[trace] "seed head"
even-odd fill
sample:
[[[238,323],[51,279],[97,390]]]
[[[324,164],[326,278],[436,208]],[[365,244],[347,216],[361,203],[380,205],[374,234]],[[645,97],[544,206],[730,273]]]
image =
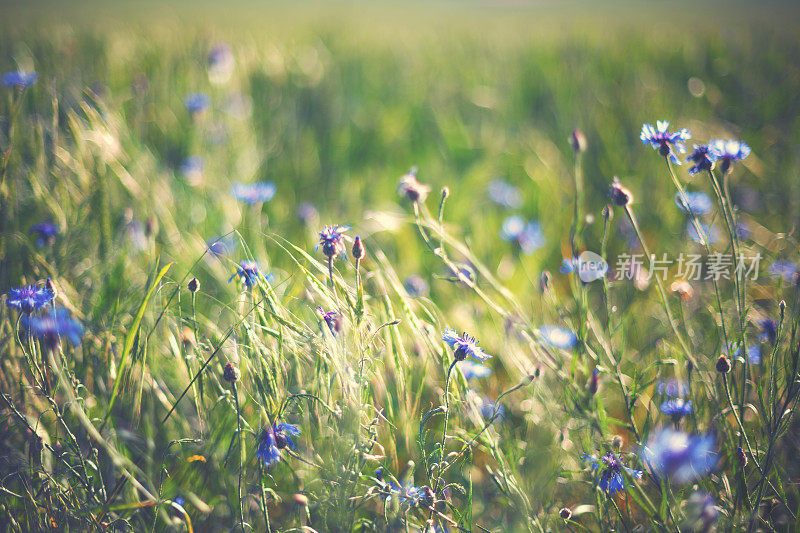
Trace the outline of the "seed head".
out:
[[[585,134],[579,129],[574,129],[570,137],[570,143],[573,149],[577,153],[581,153],[586,151],[587,145],[587,140]]]
[[[724,355],[720,355],[716,363],[716,371],[722,374],[728,374],[731,370],[731,364],[729,359]]]
[[[194,277],[189,281],[187,286],[190,292],[194,293],[198,291],[200,286],[200,284],[199,280],[195,277]]]
[[[743,447],[737,447],[736,454],[738,462],[741,467],[745,467],[748,463],[748,459],[745,453],[742,448]]]
[[[365,249],[362,242],[360,236],[356,236],[354,242],[352,249],[352,253],[355,259],[359,261],[365,257]]]
[[[240,371],[236,365],[232,362],[228,362],[224,368],[223,375],[223,379],[227,382],[231,384],[237,382],[240,378]]]
[[[633,203],[633,195],[630,190],[623,186],[616,177],[610,187],[609,194],[612,201],[616,206],[623,207]]]
[[[602,211],[602,215],[604,219],[604,220],[608,221],[612,219],[613,219],[613,211],[611,208],[611,206],[607,204],[603,207]]]
[[[566,507],[565,507],[561,509],[560,508],[559,515],[563,520],[570,520],[572,513],[570,509]]]

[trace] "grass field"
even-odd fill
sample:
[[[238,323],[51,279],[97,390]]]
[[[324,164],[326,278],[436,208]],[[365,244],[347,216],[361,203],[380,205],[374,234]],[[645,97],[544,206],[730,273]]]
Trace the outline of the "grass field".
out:
[[[791,4],[687,3],[338,3],[260,4],[242,1],[231,4],[56,2],[7,3],[0,7],[0,72],[38,72],[35,84],[5,78],[0,93],[0,315],[0,523],[4,530],[263,531],[786,531],[798,528],[800,426],[795,418],[800,360],[796,225],[800,219],[800,10]],[[690,175],[686,155],[713,139],[740,139],[753,150],[740,161]],[[679,166],[639,139],[643,124],[662,120],[692,131]],[[610,268],[591,282],[564,265],[583,252],[596,252]],[[759,257],[758,276],[714,276],[714,263]],[[491,357],[477,368],[456,360],[483,358],[464,331]],[[680,258],[699,257],[698,279],[691,279]],[[29,302],[14,290],[32,284]],[[624,262],[639,253],[640,268]]]

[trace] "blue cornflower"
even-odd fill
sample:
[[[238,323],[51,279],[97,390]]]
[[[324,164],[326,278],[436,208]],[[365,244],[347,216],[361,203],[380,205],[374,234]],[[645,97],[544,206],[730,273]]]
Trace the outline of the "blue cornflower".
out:
[[[767,318],[759,321],[760,332],[758,338],[759,342],[769,341],[771,345],[776,343],[777,337],[777,333],[778,325],[776,321],[770,318]]]
[[[522,206],[522,197],[520,189],[499,178],[491,181],[486,189],[491,200],[500,206],[512,209],[516,209]]]
[[[486,353],[478,346],[478,342],[474,337],[470,337],[467,333],[462,333],[460,338],[453,328],[447,328],[443,333],[442,340],[450,346],[454,351],[455,361],[464,361],[468,356],[480,361],[484,361],[492,356]]]
[[[37,82],[39,74],[37,72],[17,71],[5,72],[0,79],[0,84],[6,87],[14,87],[21,90],[32,86]]]
[[[22,326],[25,332],[40,340],[48,349],[55,349],[58,344],[61,337],[65,337],[75,346],[79,345],[84,332],[84,328],[79,322],[72,318],[69,310],[62,308],[53,308],[48,314],[41,316],[25,315],[22,320]]]
[[[297,208],[296,213],[297,217],[302,224],[306,225],[310,225],[314,224],[318,218],[318,211],[311,202],[302,202]]]
[[[712,496],[704,492],[693,492],[687,500],[688,507],[687,514],[687,518],[694,531],[709,531],[711,527],[719,518],[719,511]]]
[[[323,254],[331,260],[340,254],[346,257],[346,245],[344,233],[350,229],[349,225],[333,225],[326,226],[319,233],[320,241],[318,247],[322,246]]]
[[[488,398],[483,398],[479,406],[479,411],[482,418],[487,421],[493,418],[496,420],[502,420],[505,416],[505,408],[503,404],[495,402]]]
[[[612,453],[608,453],[600,459],[586,454],[582,454],[582,459],[591,463],[591,470],[596,473],[599,472],[600,476],[597,481],[599,488],[609,496],[626,489],[625,478],[622,473],[624,471],[633,478],[638,479],[642,478],[643,472],[624,466],[619,455]]]
[[[411,298],[417,298],[426,296],[429,291],[429,285],[421,276],[414,274],[406,278],[403,283],[404,288]]]
[[[500,231],[501,238],[506,241],[517,243],[525,255],[530,255],[537,249],[541,248],[545,243],[545,238],[540,224],[536,221],[526,222],[524,218],[518,215],[514,215],[507,218],[504,222]]]
[[[559,270],[562,274],[566,274],[579,271],[580,262],[578,258],[574,257],[575,258],[563,258]]]
[[[465,360],[458,363],[458,366],[466,380],[470,380],[476,378],[482,378],[491,375],[492,371],[489,367],[467,360]]]
[[[687,384],[674,378],[671,378],[666,381],[660,381],[656,387],[657,393],[666,395],[667,397],[676,398],[686,396],[689,392],[689,388]]]
[[[299,436],[301,432],[297,425],[282,423],[277,424],[273,424],[263,429],[258,439],[256,456],[263,462],[265,467],[269,468],[280,461],[282,456],[282,450],[288,447],[293,451],[296,447],[291,437],[294,436]]]
[[[213,46],[210,51],[207,58],[209,79],[214,83],[221,83],[227,81],[230,77],[235,67],[235,60],[230,46],[224,43],[220,43]]]
[[[676,204],[684,213],[689,214],[690,209],[694,215],[704,215],[710,213],[712,206],[712,202],[709,196],[700,191],[697,192],[686,192],[686,202],[680,192],[676,193],[674,200]],[[686,204],[688,201],[688,210]]]
[[[675,420],[679,420],[683,417],[693,413],[692,401],[685,402],[682,398],[674,398],[669,400],[665,400],[660,407],[661,411],[666,415],[671,417]]]
[[[246,184],[236,183],[232,186],[231,191],[232,195],[238,200],[248,204],[253,204],[267,202],[271,200],[274,196],[276,191],[276,185],[271,182],[256,182],[258,183]]]
[[[750,237],[752,232],[749,225],[745,222],[739,222],[736,227],[737,234],[740,239],[746,240]]]
[[[669,125],[669,121],[657,121],[655,128],[650,124],[643,124],[640,138],[644,144],[649,144],[664,157],[669,157],[671,162],[678,165],[682,164],[675,151],[681,154],[687,152],[683,142],[691,138],[689,130],[685,128],[673,133],[668,131]]]
[[[660,478],[668,478],[678,485],[683,485],[708,475],[715,467],[718,461],[718,454],[713,450],[716,446],[716,438],[711,434],[689,434],[669,428],[662,428],[650,437],[647,444],[642,448],[641,456],[643,461],[648,465],[652,473]]]
[[[762,358],[761,349],[759,345],[756,344],[752,344],[747,347],[746,352],[748,360],[751,364],[761,364]],[[741,356],[741,347],[737,347],[733,354],[734,357],[738,357]]]
[[[545,325],[540,327],[538,331],[545,342],[550,345],[560,349],[573,349],[577,342],[577,338],[574,332],[568,329],[553,325]]]
[[[263,277],[263,275],[258,265],[255,261],[247,260],[242,260],[240,263],[236,273],[230,277],[228,281],[230,282],[237,276],[239,276],[244,285],[249,288],[257,284],[259,279]]]
[[[205,170],[205,161],[203,157],[198,155],[186,157],[180,164],[179,169],[180,173],[189,184],[194,185],[199,184],[202,179],[203,174]]]
[[[236,249],[238,241],[231,235],[224,235],[226,236],[216,237],[208,241],[207,245],[208,249],[213,255],[218,257],[224,255],[226,255],[232,252]]]
[[[29,235],[37,235],[37,246],[41,248],[47,244],[52,244],[59,233],[59,226],[51,222],[41,222],[32,225],[29,229]]]
[[[30,313],[35,310],[43,308],[51,304],[56,294],[49,287],[38,287],[34,285],[29,285],[18,288],[12,288],[8,293],[6,303],[8,307],[17,309],[25,313]]]
[[[329,311],[325,312],[322,307],[317,307],[316,310],[318,314],[326,324],[333,336],[336,337],[342,329],[344,322],[344,318],[342,314],[335,311]]]
[[[191,93],[185,97],[184,102],[185,107],[190,113],[195,114],[202,113],[207,110],[210,105],[210,98],[205,93]]]
[[[790,261],[782,260],[776,260],[769,266],[768,271],[771,276],[780,276],[786,281],[790,281],[798,274],[798,268],[796,264]]]
[[[725,141],[720,139],[709,141],[709,158],[713,161],[720,162],[720,170],[725,175],[730,169],[733,163],[740,161],[747,157],[751,151],[750,147],[742,141],[734,140],[729,140]]]
[[[713,169],[715,161],[710,158],[709,151],[710,149],[708,145],[700,145],[694,144],[692,154],[687,157],[687,161],[694,163],[688,170],[689,173],[693,175],[705,170],[707,171]]]

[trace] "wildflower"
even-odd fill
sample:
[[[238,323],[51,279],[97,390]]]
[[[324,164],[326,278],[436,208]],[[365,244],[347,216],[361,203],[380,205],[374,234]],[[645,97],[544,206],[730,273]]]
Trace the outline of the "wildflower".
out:
[[[612,453],[608,453],[600,459],[583,453],[582,459],[589,462],[591,466],[591,470],[596,473],[600,472],[600,477],[597,479],[598,487],[609,496],[626,489],[624,477],[622,473],[623,471],[635,479],[641,479],[643,472],[624,466],[619,455]]]
[[[231,188],[232,195],[238,200],[251,205],[270,201],[274,197],[276,190],[276,185],[271,182],[258,182],[250,184],[235,183]]]
[[[198,155],[190,156],[186,158],[180,163],[179,172],[190,185],[197,185],[201,182],[205,168],[205,161],[203,157]]]
[[[58,346],[61,337],[65,337],[75,346],[79,345],[84,332],[83,326],[71,317],[71,313],[67,309],[61,308],[53,308],[47,315],[41,316],[37,316],[27,315],[22,318],[22,325],[25,332],[37,338],[44,343],[45,347],[52,350]]]
[[[31,87],[37,82],[39,74],[37,72],[17,71],[11,71],[3,74],[0,80],[0,85],[7,87],[14,87],[19,90]]]
[[[714,498],[708,494],[703,492],[694,492],[689,497],[687,501],[687,531],[709,531],[711,527],[719,518],[719,511],[716,506]]]
[[[241,373],[238,367],[232,362],[228,362],[225,366],[223,372],[223,379],[227,382],[232,384],[236,382],[240,379]]]
[[[320,306],[316,310],[320,317],[327,325],[334,338],[342,329],[344,318],[341,314],[335,311],[331,311],[325,312]]]
[[[213,255],[218,257],[223,255],[227,255],[235,250],[237,246],[237,242],[232,235],[225,235],[227,236],[215,237],[208,241],[207,248]]]
[[[546,325],[540,327],[538,331],[544,341],[548,344],[557,348],[566,350],[574,348],[577,342],[577,338],[574,332],[568,329],[553,325]]]
[[[749,225],[745,222],[739,222],[736,226],[736,230],[737,234],[740,239],[745,240],[749,239],[752,233]]]
[[[617,178],[615,178],[609,189],[609,195],[612,201],[616,206],[623,207],[633,203],[633,195],[630,190],[622,185]]]
[[[464,361],[468,356],[480,361],[484,361],[492,356],[486,353],[478,346],[478,342],[474,337],[470,337],[467,333],[462,333],[460,338],[453,328],[449,328],[444,331],[441,339],[454,350],[455,361]]]
[[[675,152],[681,153],[685,153],[686,149],[682,142],[692,138],[689,130],[685,128],[673,133],[668,131],[669,125],[669,121],[657,121],[655,129],[651,124],[643,124],[640,138],[644,144],[650,144],[653,149],[657,150],[662,157],[668,157],[673,164],[680,165],[681,163]]]
[[[715,367],[718,373],[723,374],[728,374],[731,370],[731,364],[729,359],[724,355],[720,355],[716,363]]]
[[[50,222],[41,222],[32,225],[29,229],[29,235],[37,235],[37,246],[40,248],[46,245],[52,244],[59,233],[59,226]]]
[[[282,423],[278,424],[273,424],[263,429],[258,439],[256,456],[263,462],[265,467],[269,468],[280,461],[282,456],[282,450],[288,447],[293,451],[296,447],[291,437],[302,434],[297,425]]]
[[[611,444],[612,448],[616,450],[620,450],[624,442],[622,436],[617,434],[613,436],[611,440]]]
[[[761,349],[759,345],[755,344],[750,344],[747,348],[745,352],[747,356],[748,360],[750,364],[761,364],[762,358]],[[733,357],[740,357],[742,352],[741,347],[737,347],[737,348],[733,353]]]
[[[326,226],[319,233],[320,241],[318,246],[322,246],[323,254],[331,260],[335,259],[338,254],[346,255],[345,240],[344,233],[351,228],[347,225],[342,226],[336,225]]]
[[[563,274],[565,274],[579,271],[580,260],[576,257],[572,258],[563,258],[559,271]]]
[[[798,268],[796,264],[790,261],[784,260],[776,260],[771,263],[768,269],[769,274],[772,276],[778,276],[782,277],[784,281],[790,281],[794,279],[798,272]]]
[[[194,277],[188,282],[187,286],[188,290],[193,293],[197,292],[199,290],[200,284],[199,280],[195,277]]]
[[[402,176],[398,188],[398,194],[405,197],[415,203],[425,201],[431,189],[430,186],[420,183],[417,179],[417,168],[412,168],[408,173]]]
[[[559,515],[563,520],[570,520],[572,513],[570,509],[566,507],[565,507],[561,509],[560,508]]]
[[[689,387],[685,382],[672,378],[666,381],[661,380],[656,387],[656,391],[660,394],[664,394],[668,397],[675,398],[686,396],[689,392]]]
[[[611,220],[613,217],[613,211],[610,205],[606,204],[603,208],[601,213],[604,220],[607,221]]]
[[[761,342],[769,341],[770,344],[775,344],[777,340],[777,333],[778,325],[776,321],[770,318],[767,318],[759,321],[760,332],[758,337],[758,341]]]
[[[713,470],[718,461],[718,456],[714,449],[716,444],[714,435],[689,434],[668,428],[662,428],[651,436],[641,452],[642,460],[647,463],[652,473],[660,478],[668,478],[677,484],[682,485],[706,476]]]
[[[297,207],[296,214],[298,219],[302,224],[307,225],[315,225],[318,218],[318,213],[314,205],[309,202],[303,202]]]
[[[660,409],[664,414],[673,418],[673,420],[677,421],[693,412],[692,401],[685,402],[680,398],[674,398],[672,399],[666,400],[661,404]]]
[[[18,288],[13,288],[8,292],[6,302],[7,307],[14,308],[28,314],[36,310],[49,306],[53,301],[55,297],[54,291],[47,287],[38,287],[34,285],[29,285]]]
[[[207,64],[209,79],[212,83],[224,83],[229,79],[235,67],[235,60],[233,54],[229,45],[220,42],[212,47],[208,55]]]
[[[500,231],[500,236],[504,241],[517,243],[525,255],[530,255],[537,249],[541,248],[545,243],[545,238],[540,224],[536,221],[525,222],[525,219],[518,215],[514,215],[507,218],[504,222]]]
[[[505,408],[503,404],[492,401],[489,398],[483,397],[479,405],[479,412],[482,418],[487,421],[498,419],[502,420],[505,416]]]
[[[411,298],[417,298],[426,296],[429,291],[429,285],[422,277],[414,273],[406,278],[403,283],[403,287]]]
[[[354,258],[358,261],[362,260],[365,256],[365,249],[362,242],[360,236],[356,236],[352,249],[352,253]]]
[[[596,367],[592,372],[591,376],[587,385],[587,390],[591,395],[595,395],[599,388],[599,371]]]
[[[688,301],[693,296],[694,290],[692,286],[687,281],[683,280],[679,280],[672,283],[670,287],[671,291],[676,295],[683,301]]]
[[[728,173],[733,163],[743,160],[750,154],[751,150],[749,146],[742,141],[734,140],[729,140],[725,141],[720,139],[709,141],[709,157],[714,161],[720,162],[720,169],[723,174]]]
[[[572,132],[569,140],[572,147],[575,152],[580,153],[585,152],[587,147],[587,140],[585,134],[581,130],[577,129]]]
[[[686,225],[686,231],[689,238],[701,245],[705,239],[710,245],[718,241],[720,237],[719,229],[713,225],[700,222],[699,224],[702,235],[698,233],[693,221],[688,221]]]
[[[694,175],[704,170],[709,171],[714,168],[714,162],[709,152],[710,150],[708,145],[700,145],[694,144],[692,154],[687,157],[687,161],[694,163],[688,170],[689,174]]]
[[[187,110],[194,115],[200,114],[206,111],[210,105],[210,99],[205,93],[191,93],[185,97],[184,104]]]
[[[490,199],[498,205],[511,209],[516,209],[522,206],[523,201],[520,189],[499,178],[491,180],[487,187],[487,192]]]
[[[476,378],[482,378],[491,375],[492,371],[489,367],[473,362],[474,361],[463,360],[458,363],[458,366],[466,380],[470,380]]]
[[[244,285],[249,288],[257,284],[258,280],[263,277],[263,275],[258,265],[255,261],[247,260],[242,260],[240,263],[236,273],[229,278],[228,282],[231,282],[235,277],[239,276]]]
[[[696,192],[686,192],[685,197],[679,192],[675,194],[674,200],[677,206],[686,214],[692,213],[695,215],[704,215],[710,213],[712,206],[712,202],[708,195],[700,191]]]

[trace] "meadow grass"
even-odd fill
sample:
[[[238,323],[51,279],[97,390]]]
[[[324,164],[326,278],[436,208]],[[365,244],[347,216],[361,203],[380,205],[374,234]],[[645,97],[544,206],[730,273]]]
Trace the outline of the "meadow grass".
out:
[[[69,9],[46,3],[7,5],[0,42],[0,71],[37,71],[40,77],[30,88],[0,88],[0,290],[7,295],[0,316],[0,526],[9,531],[64,530],[409,531],[790,530],[797,527],[798,365],[797,252],[800,58],[795,7],[777,2],[765,9],[725,4],[505,5],[288,5],[146,4],[83,2]],[[744,140],[753,152],[726,172],[721,164],[692,176],[640,141],[641,124],[665,119],[692,132],[688,147],[718,138]],[[13,287],[52,287],[60,314],[14,307]],[[759,276],[712,279],[710,262],[760,254]],[[597,252],[611,267],[605,276],[587,283],[561,263],[585,251]],[[678,285],[680,254],[702,257],[702,278]],[[491,375],[471,378],[463,358],[482,353],[462,331],[479,340]],[[649,253],[674,260],[663,279],[649,260]],[[639,268],[621,269],[620,257],[645,251]],[[682,196],[700,192],[710,201],[681,210]],[[54,237],[30,232],[42,221],[58,226]],[[272,182],[258,191],[233,185]],[[710,239],[690,238],[711,224]],[[342,234],[322,228],[350,225]]]

